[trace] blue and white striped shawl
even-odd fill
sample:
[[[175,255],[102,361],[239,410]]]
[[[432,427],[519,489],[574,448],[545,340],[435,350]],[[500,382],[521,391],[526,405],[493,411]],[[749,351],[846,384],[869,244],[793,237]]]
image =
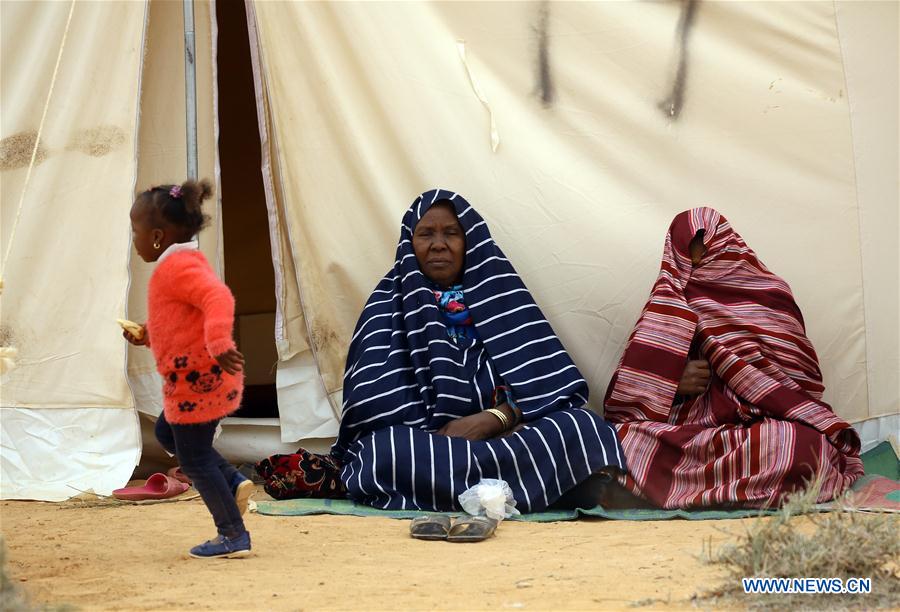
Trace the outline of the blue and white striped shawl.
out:
[[[342,422],[332,453],[340,460],[351,443],[365,433],[393,425],[407,425],[434,432],[449,421],[490,407],[495,386],[506,383],[526,422],[559,410],[584,406],[588,399],[588,386],[517,273],[492,238],[485,222],[462,196],[440,189],[422,193],[404,215],[394,265],[372,293],[359,319],[350,344],[344,379]],[[480,338],[468,345],[451,343],[428,282],[418,266],[411,242],[415,225],[435,201],[451,200],[467,238],[463,283],[465,300]]]

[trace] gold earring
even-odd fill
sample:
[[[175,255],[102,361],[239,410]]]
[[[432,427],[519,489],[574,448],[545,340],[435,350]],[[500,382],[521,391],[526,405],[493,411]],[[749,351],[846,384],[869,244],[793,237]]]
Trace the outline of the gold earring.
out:
[[[155,241],[153,245],[154,249],[159,250],[161,246],[159,242],[157,241],[156,243]]]

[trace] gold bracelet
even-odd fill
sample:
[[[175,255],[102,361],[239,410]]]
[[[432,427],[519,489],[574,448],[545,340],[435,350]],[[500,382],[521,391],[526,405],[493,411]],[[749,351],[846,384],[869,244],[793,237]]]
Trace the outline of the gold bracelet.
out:
[[[503,427],[503,431],[509,430],[510,424],[509,419],[501,410],[494,408],[490,408],[485,410],[498,418],[501,422]]]

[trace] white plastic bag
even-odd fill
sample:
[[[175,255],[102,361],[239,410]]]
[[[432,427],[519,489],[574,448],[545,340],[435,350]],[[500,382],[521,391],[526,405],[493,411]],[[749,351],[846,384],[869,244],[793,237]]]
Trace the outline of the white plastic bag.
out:
[[[459,501],[463,509],[468,513],[475,516],[484,515],[499,522],[506,518],[521,514],[515,507],[516,502],[510,487],[507,482],[497,479],[482,479],[479,483],[468,489],[458,496]]]

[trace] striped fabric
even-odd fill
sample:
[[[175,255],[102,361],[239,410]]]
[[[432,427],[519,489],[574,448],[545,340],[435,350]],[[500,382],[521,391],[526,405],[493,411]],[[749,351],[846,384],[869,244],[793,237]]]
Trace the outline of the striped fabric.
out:
[[[863,473],[857,433],[821,400],[824,388],[816,354],[806,335],[802,316],[787,283],[767,269],[722,215],[710,208],[698,208],[679,214],[669,226],[660,273],[608,388],[605,403],[607,418],[616,424],[631,470],[621,481],[634,493],[664,508],[689,508],[733,503],[750,507],[776,505],[782,496],[816,474],[823,478],[819,501],[831,500]],[[687,359],[707,359],[714,375],[706,392],[691,398],[675,396]],[[688,245],[701,229],[706,252],[698,266],[693,268]]]
[[[344,463],[342,477],[352,499],[385,509],[451,510],[458,507],[456,496],[483,477],[509,481],[522,511],[540,511],[568,490],[602,468],[625,468],[613,427],[585,408],[588,400],[588,386],[512,266],[493,240],[483,219],[461,196],[445,190],[432,190],[418,197],[403,218],[395,264],[378,285],[363,310],[351,340],[344,380],[344,400],[340,432],[331,453]],[[434,202],[450,200],[467,237],[463,291],[479,338],[458,344],[450,340],[428,281],[419,269],[411,243],[415,225]],[[496,387],[506,384],[527,427],[507,437],[484,441],[471,441],[432,434],[448,422],[492,407]]]

